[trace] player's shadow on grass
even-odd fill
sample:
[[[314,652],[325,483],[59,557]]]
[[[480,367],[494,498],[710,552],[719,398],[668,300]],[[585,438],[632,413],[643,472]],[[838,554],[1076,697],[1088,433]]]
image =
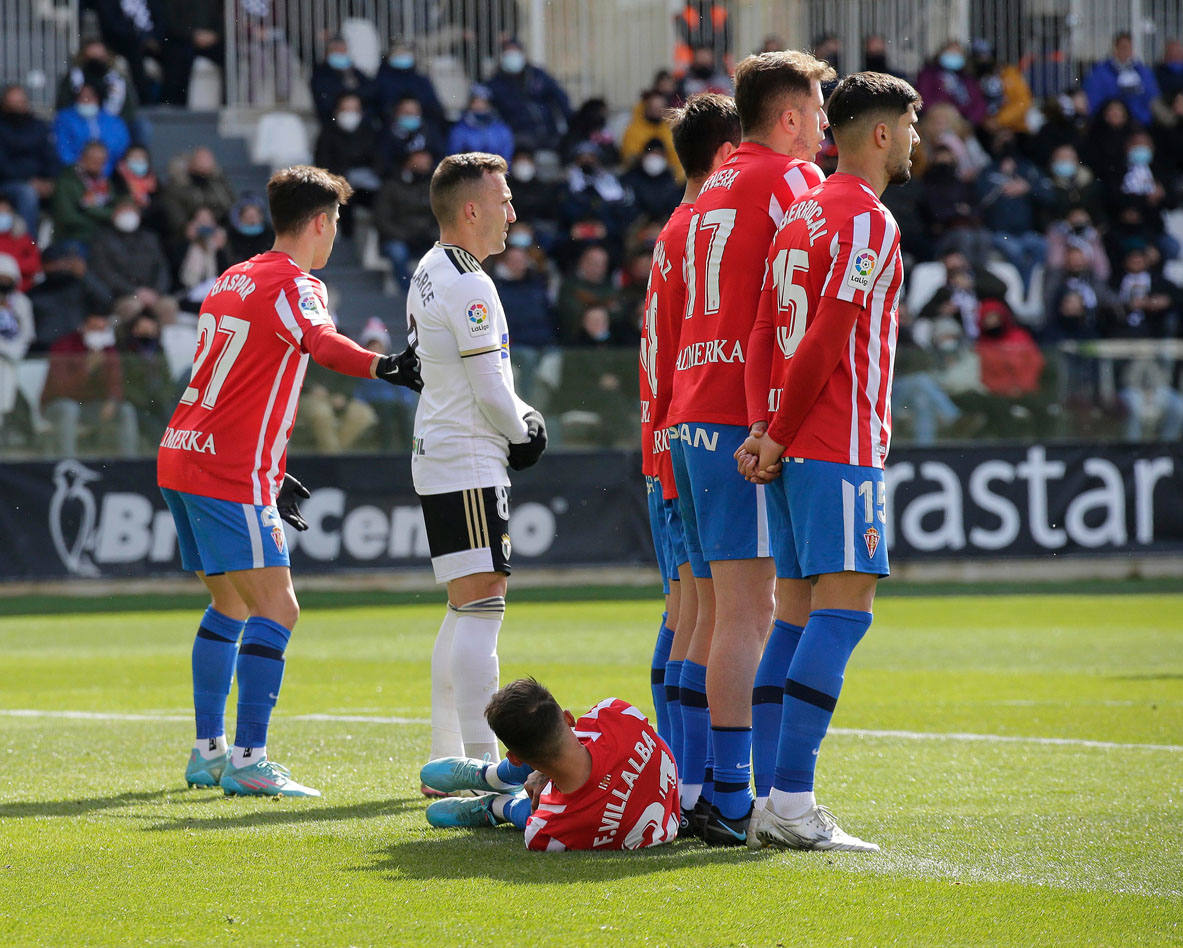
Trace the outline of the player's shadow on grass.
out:
[[[184,790],[161,789],[153,791],[126,792],[112,796],[43,801],[15,801],[0,804],[0,820],[34,817],[63,817],[152,803],[165,803],[192,802],[191,799],[180,800]]]
[[[176,816],[143,828],[148,832],[156,832],[204,830],[228,830],[296,824],[311,824],[347,820],[354,820],[393,816],[413,807],[418,808],[419,800],[385,799],[347,805],[325,806],[306,800],[286,800],[278,798],[239,800],[211,795],[212,802],[221,804],[216,814],[208,817]],[[248,812],[234,812],[242,805],[252,806]]]
[[[688,866],[748,863],[770,853],[754,854],[744,847],[709,847],[699,841],[685,840],[635,851],[536,853],[525,852],[521,831],[505,827],[495,829],[433,833],[429,838],[397,843],[379,852],[373,864],[357,867],[357,871],[376,872],[392,879],[487,879],[500,882],[550,884],[557,882],[600,883],[610,880],[655,873]]]

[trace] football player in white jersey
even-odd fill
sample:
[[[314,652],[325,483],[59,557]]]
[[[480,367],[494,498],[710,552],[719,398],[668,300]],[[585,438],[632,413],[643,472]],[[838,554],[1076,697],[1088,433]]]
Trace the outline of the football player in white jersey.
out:
[[[463,153],[444,158],[433,174],[430,191],[432,209],[440,228],[440,240],[423,256],[413,275],[408,295],[409,336],[421,359],[423,387],[416,414],[412,454],[412,478],[422,506],[436,581],[447,584],[448,607],[432,653],[432,757],[499,758],[498,743],[483,714],[499,683],[497,640],[504,614],[510,554],[508,465],[518,471],[535,463],[547,445],[544,418],[516,394],[510,363],[508,323],[493,283],[480,263],[505,248],[507,228],[516,220],[502,157],[483,153]]]

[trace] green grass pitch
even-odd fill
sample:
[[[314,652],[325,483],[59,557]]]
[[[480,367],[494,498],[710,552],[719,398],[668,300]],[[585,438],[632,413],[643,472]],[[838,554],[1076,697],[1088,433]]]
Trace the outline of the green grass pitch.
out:
[[[1179,945],[1183,931],[1183,595],[882,596],[873,628],[855,654],[819,767],[818,794],[848,830],[883,846],[881,855],[720,851],[691,840],[634,854],[530,854],[514,830],[438,831],[426,826],[416,773],[428,750],[429,654],[441,611],[438,602],[335,607],[321,597],[307,605],[288,654],[287,680],[270,739],[271,754],[325,794],[321,800],[227,799],[218,791],[184,789],[181,776],[192,734],[188,708],[189,647],[199,613],[195,608],[4,615],[0,628],[0,945],[414,945],[418,946],[813,945]],[[512,597],[501,643],[502,680],[534,673],[576,712],[613,693],[649,710],[648,661],[660,609],[654,598],[530,603]]]

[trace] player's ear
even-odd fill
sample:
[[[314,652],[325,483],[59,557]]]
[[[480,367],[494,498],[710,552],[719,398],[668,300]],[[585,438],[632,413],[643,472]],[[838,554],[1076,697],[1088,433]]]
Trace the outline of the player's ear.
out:
[[[568,710],[564,708],[563,713],[564,719],[569,727],[574,727],[576,720],[573,714]]]
[[[521,766],[523,762],[519,756],[507,749],[506,752],[506,759],[515,767]]]

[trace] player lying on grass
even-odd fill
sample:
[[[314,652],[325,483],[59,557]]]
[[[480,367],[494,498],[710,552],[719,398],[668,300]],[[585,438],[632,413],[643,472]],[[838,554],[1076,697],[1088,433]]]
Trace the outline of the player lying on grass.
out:
[[[451,757],[431,761],[421,769],[421,783],[444,793],[466,790],[484,791],[480,797],[448,797],[427,807],[427,821],[435,827],[485,827],[507,822],[523,830],[527,849],[550,851],[635,849],[671,841],[677,836],[679,821],[678,774],[672,753],[641,712],[623,700],[608,697],[576,720],[570,711],[562,710],[550,692],[533,678],[518,679],[495,693],[484,712],[491,728],[506,748],[507,757],[498,764],[471,758]]]

